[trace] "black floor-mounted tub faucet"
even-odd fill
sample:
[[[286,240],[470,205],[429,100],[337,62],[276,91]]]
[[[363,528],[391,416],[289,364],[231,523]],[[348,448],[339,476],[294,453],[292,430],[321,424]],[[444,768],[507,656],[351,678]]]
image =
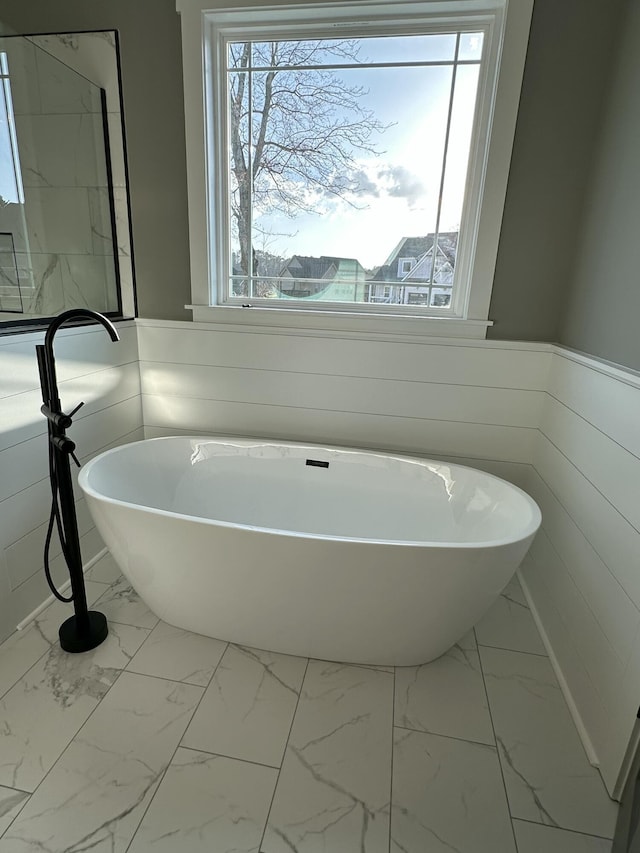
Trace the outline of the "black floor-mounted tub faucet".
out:
[[[72,418],[84,403],[79,403],[69,415],[62,411],[58,390],[53,342],[56,332],[66,322],[79,319],[93,320],[102,324],[114,342],[120,340],[114,324],[100,313],[88,309],[78,308],[66,311],[55,317],[48,326],[43,344],[36,347],[43,402],[41,411],[48,421],[48,446],[52,501],[51,513],[45,546],[44,563],[47,580],[54,595],[62,601],[73,601],[75,613],[59,627],[60,646],[67,652],[85,652],[100,645],[108,635],[107,619],[101,612],[88,611],[70,466],[70,456],[80,468],[75,452],[76,445],[65,433],[72,424]],[[65,599],[53,585],[48,564],[49,546],[55,520],[63,553],[69,571],[71,586],[71,596]]]

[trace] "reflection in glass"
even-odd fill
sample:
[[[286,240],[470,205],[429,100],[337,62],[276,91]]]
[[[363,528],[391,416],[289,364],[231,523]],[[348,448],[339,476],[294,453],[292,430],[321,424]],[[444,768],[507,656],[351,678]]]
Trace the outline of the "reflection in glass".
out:
[[[102,90],[26,37],[7,37],[0,39],[0,322],[51,316],[71,307],[85,307],[111,314],[119,311],[118,276],[114,253],[118,251],[114,236],[113,192],[109,178]]]

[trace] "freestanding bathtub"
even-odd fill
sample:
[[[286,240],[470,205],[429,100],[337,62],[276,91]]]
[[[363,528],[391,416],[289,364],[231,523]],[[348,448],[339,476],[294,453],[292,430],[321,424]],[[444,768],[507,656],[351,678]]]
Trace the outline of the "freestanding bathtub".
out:
[[[526,493],[497,477],[466,467],[415,458],[344,449],[249,439],[197,437],[168,437],[125,445],[98,455],[81,470],[79,481],[98,529],[121,570],[144,601],[162,619],[175,626],[233,642],[289,654],[356,663],[387,665],[413,665],[436,659],[461,638],[489,608],[516,570],[540,525],[540,509]]]

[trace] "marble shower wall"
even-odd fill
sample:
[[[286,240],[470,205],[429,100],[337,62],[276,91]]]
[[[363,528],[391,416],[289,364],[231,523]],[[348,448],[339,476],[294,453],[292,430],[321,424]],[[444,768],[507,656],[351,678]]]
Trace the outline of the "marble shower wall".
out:
[[[50,315],[72,307],[89,307],[99,311],[115,311],[118,307],[101,97],[98,87],[27,38],[13,37],[0,41],[0,51],[6,52],[20,171],[25,204],[16,202],[0,207],[0,232],[12,234],[21,300],[8,302],[9,288],[0,289],[0,310],[21,310],[26,315]]]

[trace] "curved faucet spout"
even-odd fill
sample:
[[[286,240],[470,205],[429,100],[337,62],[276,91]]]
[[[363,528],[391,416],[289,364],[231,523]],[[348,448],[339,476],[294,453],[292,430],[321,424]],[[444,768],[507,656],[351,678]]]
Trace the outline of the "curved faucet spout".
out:
[[[115,327],[110,320],[98,312],[88,309],[80,308],[76,308],[65,311],[54,318],[49,325],[46,331],[44,345],[51,353],[53,342],[53,338],[60,327],[69,320],[82,318],[89,319],[101,323],[110,336],[112,341],[115,342],[119,340],[119,336]]]
[[[44,345],[37,345],[38,359],[43,396],[43,402],[54,412],[60,411],[60,403],[58,394],[53,341],[56,333],[61,326],[68,321],[75,319],[88,319],[100,323],[105,329],[113,342],[119,341],[118,331],[110,320],[98,312],[83,308],[76,308],[65,311],[53,318],[47,329],[44,340]]]

